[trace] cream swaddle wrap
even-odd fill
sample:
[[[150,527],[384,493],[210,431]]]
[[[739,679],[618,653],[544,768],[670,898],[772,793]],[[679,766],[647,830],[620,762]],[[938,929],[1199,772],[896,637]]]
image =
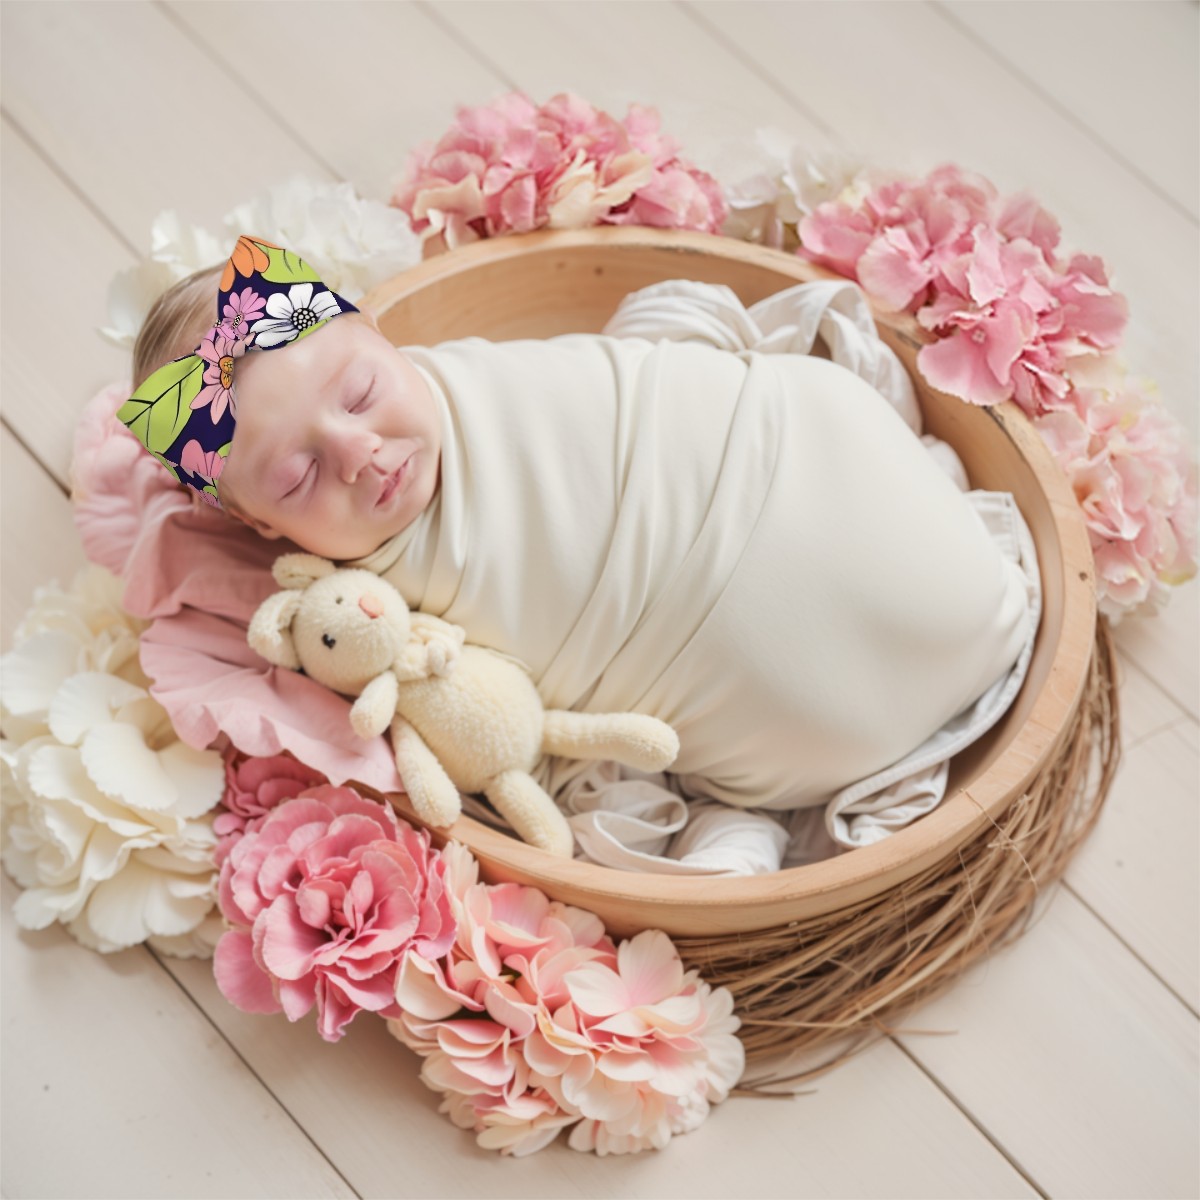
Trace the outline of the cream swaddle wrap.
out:
[[[682,744],[669,781],[679,794],[763,809],[825,805],[836,792],[900,760],[993,687],[1017,660],[1030,632],[1025,576],[999,552],[983,520],[892,405],[848,368],[816,357],[605,333],[497,343],[471,337],[431,347],[402,347],[431,384],[443,421],[441,487],[418,521],[370,555],[346,564],[385,574],[412,606],[466,627],[469,638],[527,662],[547,707],[653,713],[675,726]],[[560,799],[608,766],[546,758],[534,773]],[[747,870],[712,859],[701,870]]]

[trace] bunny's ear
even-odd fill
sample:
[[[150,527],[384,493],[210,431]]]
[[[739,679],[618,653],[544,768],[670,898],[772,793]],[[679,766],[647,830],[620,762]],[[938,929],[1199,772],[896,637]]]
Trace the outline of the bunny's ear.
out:
[[[310,553],[286,553],[276,558],[271,569],[278,586],[289,589],[304,590],[312,583],[329,575],[337,569],[332,561]]]
[[[302,594],[294,589],[273,594],[261,603],[251,620],[247,633],[247,640],[252,649],[273,664],[295,670],[301,667],[290,629],[291,622],[301,603]]]

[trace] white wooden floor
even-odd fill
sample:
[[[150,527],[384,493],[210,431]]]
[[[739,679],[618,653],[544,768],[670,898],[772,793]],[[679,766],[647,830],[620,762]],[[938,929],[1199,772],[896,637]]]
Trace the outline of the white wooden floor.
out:
[[[3,648],[39,582],[69,579],[82,559],[64,488],[77,410],[103,384],[129,376],[126,358],[98,338],[109,277],[145,254],[152,217],[168,206],[217,232],[226,210],[297,170],[380,198],[416,142],[442,134],[455,109],[520,86],[539,102],[569,88],[623,117],[629,99],[656,105],[695,162],[768,123],[817,149],[838,145],[883,163],[921,171],[949,158],[989,175],[1004,192],[1028,186],[1060,219],[1072,247],[1104,256],[1132,306],[1126,356],[1134,369],[1154,376],[1195,439],[1197,424],[1198,12],[1195,3],[93,3],[2,3],[3,226]],[[143,948],[101,958],[57,931],[21,934],[9,915],[16,888],[3,882],[3,1196],[477,1196],[1196,1197],[1198,1193],[1198,589],[1193,581],[1162,618],[1120,628],[1124,761],[1104,817],[1030,932],[903,1023],[950,1036],[901,1033],[876,1044],[793,1100],[731,1100],[700,1130],[657,1154],[601,1160],[558,1146],[526,1160],[496,1160],[436,1112],[436,1097],[417,1081],[417,1060],[375,1021],[360,1018],[340,1045],[322,1044],[311,1024],[240,1014],[217,994],[208,964],[158,959]]]

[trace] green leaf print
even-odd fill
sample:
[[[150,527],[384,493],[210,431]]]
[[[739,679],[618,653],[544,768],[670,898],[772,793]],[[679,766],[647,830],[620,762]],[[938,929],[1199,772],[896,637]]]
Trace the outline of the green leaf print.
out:
[[[170,472],[177,482],[183,482],[175,465],[170,462],[161,454],[155,453],[153,456]]]
[[[152,374],[118,410],[117,416],[151,452],[164,453],[178,437],[191,416],[190,404],[202,389],[205,361],[198,355],[193,355],[167,364]]]
[[[228,457],[231,446],[231,440],[218,448],[217,453],[219,457]]]
[[[256,243],[262,251],[266,253],[270,261],[268,267],[260,273],[265,280],[276,283],[287,284],[302,282],[320,282],[320,277],[301,257],[283,248],[272,247]]]

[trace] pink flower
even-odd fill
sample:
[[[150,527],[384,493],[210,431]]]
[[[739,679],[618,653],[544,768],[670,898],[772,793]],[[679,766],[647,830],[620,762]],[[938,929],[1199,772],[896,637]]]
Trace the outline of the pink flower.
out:
[[[249,347],[249,339],[243,338],[235,339],[227,335],[227,326],[223,324],[210,327],[196,353],[207,363],[203,376],[203,386],[191,402],[190,408],[194,410],[208,406],[213,424],[217,424],[228,405],[236,418],[236,398],[233,391],[233,369],[236,358],[242,356]]]
[[[965,250],[970,230],[981,221],[990,223],[994,213],[1006,228],[1035,230],[1043,240],[1057,237],[1057,225],[1025,196],[1001,205],[995,187],[986,178],[965,172],[953,164],[942,165],[922,179],[889,178],[867,193],[858,207],[837,200],[823,203],[799,222],[800,255],[858,280],[882,306],[897,310],[914,309],[925,301],[943,266]]]
[[[266,310],[266,300],[251,287],[247,286],[239,292],[233,290],[223,308],[221,323],[221,332],[231,340],[243,340],[247,338],[250,323],[262,316]]]
[[[189,474],[198,475],[211,484],[221,475],[226,459],[215,451],[205,451],[197,439],[190,439],[184,446],[180,456],[179,466]]]
[[[428,835],[398,821],[390,809],[349,789],[322,785],[285,801],[251,823],[220,866],[219,906],[233,928],[221,937],[214,959],[214,974],[220,990],[235,1005],[249,1012],[283,1012],[294,1022],[316,1005],[320,1036],[335,1042],[360,1009],[398,1017],[395,995],[397,973],[407,957],[438,958],[451,946],[455,931],[440,855],[430,853]]]
[[[980,405],[1014,399],[1030,416],[1062,405],[1070,386],[1066,371],[1072,359],[1116,347],[1127,322],[1127,301],[1110,289],[1102,262],[1078,254],[1060,271],[1051,270],[1038,246],[1022,238],[1003,243],[996,231],[980,224],[972,232],[972,245],[944,269],[937,298],[917,313],[919,323],[941,336],[939,341],[922,349],[916,362],[932,385]]]
[[[459,1126],[476,1129],[478,1144],[516,1155],[529,1154],[553,1140],[563,1126],[575,1125],[570,1144],[602,1153],[627,1152],[665,1144],[673,1134],[693,1129],[740,1076],[745,1061],[728,990],[713,991],[692,972],[684,974],[677,952],[664,933],[644,933],[616,948],[595,916],[548,899],[540,890],[513,884],[490,886],[477,882],[477,864],[463,848],[451,843],[444,853],[458,930],[452,951],[436,963],[410,956],[401,967],[396,992],[402,1015],[388,1024],[393,1034],[423,1056],[422,1077],[427,1086],[446,1093],[442,1107]]]
[[[1056,258],[1059,224],[1025,192],[1003,199],[988,179],[945,164],[920,180],[894,179],[879,183],[854,206],[841,201],[826,202],[800,221],[801,255],[857,280],[882,308],[915,312],[920,324],[939,335],[939,341],[920,350],[918,366],[933,385],[976,404],[989,405],[1013,398],[1031,414],[1063,404],[1069,386],[1064,376],[1068,362],[1082,355],[1093,355],[1118,345],[1127,319],[1126,300],[1111,289],[1102,260],[1077,254],[1064,264]]]
[[[219,840],[213,857],[219,868],[251,821],[264,816],[284,800],[292,798],[309,788],[329,782],[322,774],[306,766],[291,756],[283,754],[261,757],[252,757],[241,753],[231,744],[225,752],[226,789],[222,801],[222,809],[214,818],[213,827]]]
[[[1168,588],[1196,576],[1197,465],[1188,453],[1182,428],[1165,406],[1118,378],[1110,387],[1074,387],[1069,395],[1073,405],[1037,416],[1033,422],[1069,480],[1086,519],[1096,567],[1100,608],[1114,623],[1140,608],[1152,613],[1166,602]]]
[[[658,112],[633,104],[625,125],[570,92],[561,93],[539,108],[522,92],[514,91],[485,106],[457,109],[457,123],[435,145],[427,142],[411,153],[391,203],[409,215],[413,229],[427,240],[440,238],[449,249],[485,237],[546,227],[580,228],[602,223],[649,224],[718,232],[728,211],[718,181],[678,157],[676,143],[657,132]]]

